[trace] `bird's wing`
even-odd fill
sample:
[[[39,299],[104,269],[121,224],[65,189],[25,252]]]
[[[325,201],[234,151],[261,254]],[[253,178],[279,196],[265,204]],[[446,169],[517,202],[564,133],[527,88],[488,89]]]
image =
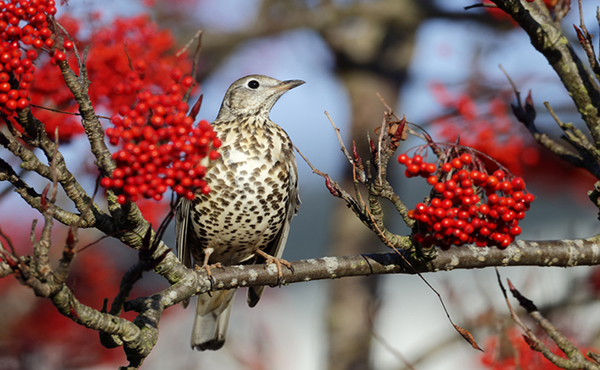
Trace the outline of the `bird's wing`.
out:
[[[285,247],[289,232],[292,218],[297,213],[301,203],[299,197],[297,164],[293,156],[289,170],[290,175],[289,190],[289,194],[286,213],[286,219],[280,231],[274,239],[264,250],[264,252],[276,258],[281,258]],[[255,287],[249,287],[247,297],[247,302],[250,307],[254,307],[258,302],[261,297],[265,287],[263,286],[259,286]]]
[[[188,234],[190,211],[192,204],[190,200],[183,197],[179,199],[176,209],[176,217],[175,228],[176,242],[177,256],[188,269],[193,267],[191,251],[188,245]],[[182,302],[184,309],[189,303],[189,299],[187,299]]]

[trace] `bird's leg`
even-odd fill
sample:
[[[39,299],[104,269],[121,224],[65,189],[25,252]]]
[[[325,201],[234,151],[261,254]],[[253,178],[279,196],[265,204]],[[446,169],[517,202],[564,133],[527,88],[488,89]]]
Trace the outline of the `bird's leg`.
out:
[[[259,249],[256,252],[256,254],[264,258],[265,258],[265,266],[269,266],[269,265],[274,263],[276,265],[278,273],[278,284],[281,285],[283,280],[282,265],[286,266],[293,274],[294,270],[291,264],[287,260],[280,258],[274,257]]]
[[[200,267],[196,266],[196,269],[205,269],[211,285],[211,291],[215,282],[211,272],[212,267],[213,268],[223,268],[222,263],[218,262],[214,264],[209,264],[209,259],[212,254],[215,250],[212,248],[205,248],[204,251],[204,258],[203,265]]]

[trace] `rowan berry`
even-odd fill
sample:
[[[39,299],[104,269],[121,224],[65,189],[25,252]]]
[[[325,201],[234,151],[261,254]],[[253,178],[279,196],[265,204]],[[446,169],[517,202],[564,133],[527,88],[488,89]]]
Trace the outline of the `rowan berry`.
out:
[[[437,176],[433,175],[427,178],[427,183],[429,183],[431,185],[436,185],[434,184],[438,183],[438,179]]]
[[[144,88],[143,76],[146,66],[143,61],[134,62],[134,68],[138,73],[129,74],[125,83],[115,89],[124,94],[135,94],[137,101],[132,107],[122,105],[118,110],[118,114],[111,121],[114,127],[107,129],[106,133],[110,140],[124,141],[123,147],[113,155],[117,163],[117,170],[125,171],[116,175],[124,175],[124,182],[115,184],[115,172],[109,188],[120,194],[124,194],[127,200],[133,201],[137,195],[152,199],[161,199],[168,186],[180,196],[194,199],[196,191],[205,192],[211,191],[203,179],[207,168],[197,165],[205,156],[210,160],[216,160],[220,155],[217,149],[221,144],[209,123],[203,120],[195,128],[192,118],[185,116],[189,106],[182,99],[180,84],[176,84],[169,87],[161,94],[154,95]],[[171,76],[181,80],[180,72],[174,71]],[[134,86],[137,91],[127,91],[127,84]],[[123,184],[134,187],[123,188]]]
[[[451,162],[451,164],[453,168],[458,169],[462,167],[463,165],[463,163],[460,158],[454,158]]]
[[[460,157],[461,161],[466,165],[470,165],[468,164],[472,163],[472,156],[467,153],[462,153]]]
[[[502,249],[507,247],[522,230],[518,225],[535,197],[525,191],[523,178],[515,177],[502,169],[496,170],[491,176],[487,173],[481,160],[469,153],[463,153],[458,157],[451,157],[444,163],[426,163],[421,155],[411,157],[406,154],[399,154],[398,162],[406,166],[405,175],[409,177],[419,176],[426,178],[428,183],[434,187],[429,204],[419,203],[413,210],[409,210],[408,215],[417,221],[417,229],[422,237],[414,240],[424,247],[430,247],[435,244],[444,250],[453,245],[457,246],[474,242],[478,247],[495,246]],[[441,172],[441,176],[430,175],[437,170]],[[478,170],[473,169],[474,162]]]

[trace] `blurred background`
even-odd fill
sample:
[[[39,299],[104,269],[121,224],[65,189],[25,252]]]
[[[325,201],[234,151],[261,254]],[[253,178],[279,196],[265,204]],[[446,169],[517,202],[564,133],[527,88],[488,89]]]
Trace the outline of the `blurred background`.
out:
[[[59,8],[58,19],[67,15],[79,26],[78,35],[94,49],[94,41],[107,36],[93,33],[145,14],[147,23],[172,33],[174,54],[200,29],[203,33],[197,80],[204,98],[199,118],[214,120],[227,87],[240,76],[257,73],[281,79],[303,79],[306,84],[284,95],[272,110],[271,119],[282,126],[313,165],[350,189],[351,173],[324,112],[329,112],[348,146],[355,139],[360,152],[366,155],[366,135],[380,125],[385,109],[376,92],[399,114],[428,131],[436,141],[453,142],[460,136],[461,143],[483,150],[525,179],[537,200],[522,223],[522,239],[586,238],[599,232],[595,209],[586,196],[595,179],[556,161],[549,153],[537,147],[509,110],[515,95],[498,65],[502,65],[524,95],[531,88],[538,117],[538,127],[556,138],[561,134],[541,103],[548,101],[564,122],[581,123],[564,89],[544,58],[531,47],[527,35],[499,12],[482,8],[463,10],[474,1],[394,0],[213,0],[73,1]],[[486,354],[473,350],[452,328],[435,294],[416,276],[376,276],[304,283],[267,290],[257,308],[247,308],[244,294],[237,295],[225,347],[217,352],[194,352],[189,346],[194,309],[170,308],[161,319],[159,341],[142,369],[406,369],[498,369],[504,358],[521,350],[522,342],[510,319],[493,269],[424,274],[443,298],[455,323],[470,330]],[[79,327],[57,314],[51,303],[37,298],[11,277],[0,281],[0,369],[109,369],[126,363],[121,349],[102,349],[95,332]],[[332,198],[321,179],[298,157],[302,205],[294,221],[284,256],[288,260],[388,251],[339,200]],[[600,270],[590,267],[568,268],[501,268],[500,275],[509,279],[573,340],[584,348],[600,346],[597,296],[600,291]],[[137,253],[108,238],[78,253],[70,285],[83,302],[99,310],[105,297],[114,298],[122,274],[136,261]],[[5,190],[0,201],[0,224],[24,253],[28,253],[30,221],[40,216],[13,193]],[[91,193],[95,179],[93,160],[84,137],[78,136],[63,145],[69,166]],[[412,207],[430,191],[424,179],[405,179],[402,167],[391,160],[389,171],[396,192]],[[167,287],[161,278],[148,272],[135,293],[145,295]],[[156,225],[168,210],[167,205],[140,205]],[[599,34],[594,22],[596,2],[582,1],[590,33]],[[408,232],[389,206],[387,228],[400,234]],[[563,23],[572,42],[577,43],[571,24],[580,22],[574,9]],[[81,246],[97,240],[101,234],[81,231]],[[59,246],[66,234],[66,228],[58,224],[53,232]],[[399,147],[401,153],[423,143],[410,139]],[[165,243],[174,246],[172,229],[165,237]],[[101,107],[98,113],[110,116],[115,111]],[[33,175],[26,175],[29,182],[43,188]],[[550,369],[542,360],[537,368]]]

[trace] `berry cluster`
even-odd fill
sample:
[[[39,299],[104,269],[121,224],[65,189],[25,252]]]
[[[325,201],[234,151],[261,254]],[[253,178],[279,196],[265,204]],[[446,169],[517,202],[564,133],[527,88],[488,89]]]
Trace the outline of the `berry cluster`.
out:
[[[146,65],[141,62],[134,62],[136,73],[130,74],[126,83],[114,87],[121,93],[136,92],[136,101],[131,108],[125,105],[120,108],[118,114],[112,118],[113,127],[107,128],[106,133],[112,145],[123,143],[122,149],[112,154],[117,166],[110,178],[106,177],[101,180],[101,186],[116,191],[119,203],[137,200],[139,196],[160,200],[169,186],[179,195],[193,200],[196,190],[207,193],[211,190],[203,179],[208,161],[204,159],[216,160],[220,156],[216,150],[221,144],[210,124],[203,120],[197,125],[193,125],[194,118],[186,115],[189,105],[182,101],[183,91],[191,87],[194,79],[188,76],[182,78],[181,72],[176,69],[170,74],[174,82],[162,94],[152,94],[144,85],[142,80]]]
[[[499,169],[489,175],[481,162],[468,153],[463,153],[446,162],[437,164],[425,162],[422,156],[415,154],[412,158],[405,154],[399,156],[398,161],[407,167],[405,173],[407,177],[421,176],[426,178],[428,183],[434,187],[428,204],[418,203],[414,209],[407,212],[410,217],[418,222],[418,233],[414,234],[414,240],[420,243],[426,248],[436,245],[445,250],[452,245],[461,245],[475,243],[478,247],[495,246],[502,249],[507,247],[521,232],[519,222],[525,215],[535,197],[526,191],[524,180]]]
[[[11,0],[9,1],[0,1],[0,108],[6,114],[11,116],[16,109],[23,109],[29,106],[29,87],[33,79],[33,74],[35,70],[33,63],[38,57],[37,49],[44,47],[53,48],[54,44],[53,32],[48,28],[48,16],[56,13],[55,0]],[[62,60],[67,59],[63,52],[59,51],[53,56]],[[23,54],[22,45],[31,46],[36,49],[29,49]],[[18,26],[23,23],[22,27]]]

